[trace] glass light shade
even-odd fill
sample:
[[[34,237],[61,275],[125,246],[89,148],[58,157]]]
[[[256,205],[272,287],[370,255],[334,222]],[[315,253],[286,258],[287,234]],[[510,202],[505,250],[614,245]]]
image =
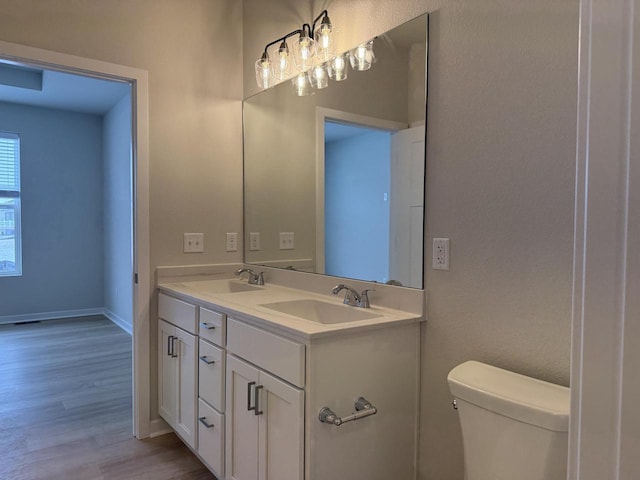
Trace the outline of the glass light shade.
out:
[[[372,65],[375,61],[375,55],[373,51],[373,40],[362,44],[350,51],[350,62],[353,69],[357,71],[364,71],[370,69]]]
[[[348,75],[347,58],[349,53],[337,56],[332,60],[328,64],[328,71],[329,75],[332,80],[339,81],[346,80]]]
[[[281,81],[286,79],[290,77],[292,72],[292,64],[293,60],[286,42],[283,42],[276,54],[276,57],[273,63],[273,69],[276,81]]]
[[[303,72],[313,67],[315,63],[316,49],[315,41],[305,34],[300,36],[298,41],[294,43],[294,49],[296,65],[299,72]]]
[[[274,75],[273,73],[272,64],[268,56],[263,55],[255,64],[255,68],[256,80],[259,87],[265,89],[272,87],[275,83]]]
[[[322,23],[314,30],[314,36],[316,43],[316,56],[318,61],[325,62],[333,59],[336,55],[336,44],[335,37],[337,32],[330,23]]]
[[[323,89],[329,86],[329,82],[328,65],[324,64],[318,64],[311,70],[309,72],[310,81],[312,86],[317,89]]]
[[[313,89],[307,72],[302,72],[295,76],[291,81],[295,92],[297,96],[303,96],[310,95],[313,91]]]

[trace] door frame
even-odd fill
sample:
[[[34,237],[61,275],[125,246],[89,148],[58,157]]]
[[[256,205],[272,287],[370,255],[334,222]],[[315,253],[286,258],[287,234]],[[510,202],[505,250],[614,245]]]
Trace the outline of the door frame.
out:
[[[138,440],[150,436],[150,339],[149,310],[151,299],[149,245],[149,137],[148,72],[145,70],[8,42],[0,41],[0,59],[22,65],[96,78],[129,83],[131,87],[132,119],[132,167],[133,181],[132,188],[133,210],[133,275],[132,282],[133,300],[132,325],[133,377],[133,434]]]
[[[316,182],[316,194],[315,223],[316,227],[315,244],[315,272],[325,274],[325,216],[324,212],[325,198],[325,130],[324,125],[326,120],[334,121],[341,124],[360,126],[390,132],[394,132],[408,128],[408,124],[399,122],[361,115],[339,110],[316,106],[315,120],[316,124],[315,146],[316,166],[315,170]]]

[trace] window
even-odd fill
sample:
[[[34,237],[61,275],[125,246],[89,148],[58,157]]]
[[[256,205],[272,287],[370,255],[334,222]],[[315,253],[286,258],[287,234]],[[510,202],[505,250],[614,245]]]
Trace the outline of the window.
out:
[[[0,132],[0,276],[18,276],[22,273],[21,250],[20,205],[20,142],[19,135],[11,133]]]

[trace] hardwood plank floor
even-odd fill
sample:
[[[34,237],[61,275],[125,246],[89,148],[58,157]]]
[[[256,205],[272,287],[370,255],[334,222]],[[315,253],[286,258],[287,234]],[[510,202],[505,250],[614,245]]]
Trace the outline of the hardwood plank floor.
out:
[[[14,325],[0,325],[0,480],[121,480],[216,479],[174,434],[141,441],[132,438],[131,337],[107,319],[101,316]]]

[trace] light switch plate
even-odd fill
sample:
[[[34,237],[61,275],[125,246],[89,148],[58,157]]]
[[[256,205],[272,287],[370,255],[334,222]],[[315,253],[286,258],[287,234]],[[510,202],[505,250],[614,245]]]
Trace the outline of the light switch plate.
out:
[[[204,233],[184,233],[183,244],[183,253],[200,253],[204,252]]]
[[[226,233],[226,251],[229,252],[234,252],[238,250],[238,242],[237,238],[238,238],[236,231],[232,233]]]
[[[279,232],[279,250],[290,250],[294,249],[294,232]]]

